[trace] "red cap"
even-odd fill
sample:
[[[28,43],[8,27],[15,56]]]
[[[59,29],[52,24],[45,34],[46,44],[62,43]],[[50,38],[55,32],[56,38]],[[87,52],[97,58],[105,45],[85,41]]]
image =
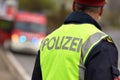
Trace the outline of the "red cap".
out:
[[[81,4],[89,6],[104,6],[104,5],[106,2],[106,0],[74,0],[75,3]]]

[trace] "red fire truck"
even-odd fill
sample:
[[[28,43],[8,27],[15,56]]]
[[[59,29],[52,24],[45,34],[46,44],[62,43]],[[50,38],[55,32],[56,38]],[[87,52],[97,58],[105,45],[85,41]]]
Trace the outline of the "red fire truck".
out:
[[[19,52],[30,53],[30,54],[32,53],[33,54],[37,52],[40,46],[40,44],[43,39],[46,35],[46,27],[47,21],[46,16],[40,13],[39,14],[37,13],[25,12],[27,11],[23,12],[25,11],[21,12],[18,12],[15,17],[14,23],[14,27],[13,27],[11,35],[11,43],[10,48],[12,51]]]

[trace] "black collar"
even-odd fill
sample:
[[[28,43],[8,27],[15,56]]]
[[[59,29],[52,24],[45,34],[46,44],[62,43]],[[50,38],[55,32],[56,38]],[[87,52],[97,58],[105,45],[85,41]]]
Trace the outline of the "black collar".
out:
[[[74,12],[73,12],[65,19],[64,24],[68,24],[72,23],[76,24],[89,23],[94,25],[99,29],[101,30],[101,28],[99,24],[90,16],[88,14],[81,12],[76,12],[78,11]]]

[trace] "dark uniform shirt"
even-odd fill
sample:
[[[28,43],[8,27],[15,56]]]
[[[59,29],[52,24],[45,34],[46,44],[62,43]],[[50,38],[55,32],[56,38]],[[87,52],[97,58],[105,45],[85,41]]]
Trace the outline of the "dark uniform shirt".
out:
[[[85,80],[114,80],[115,77],[119,75],[119,70],[117,69],[118,67],[118,52],[116,47],[111,38],[107,37],[109,38],[107,38],[103,40],[98,44],[95,46],[94,47],[89,54],[85,63],[86,70],[85,71]],[[85,13],[81,12],[73,12],[65,19],[64,24],[78,24],[89,23],[94,25],[99,29],[101,30],[101,28],[97,22],[91,17]],[[40,51],[39,51],[37,56],[36,59],[35,66],[33,71],[32,80],[42,80],[42,74],[40,66]]]

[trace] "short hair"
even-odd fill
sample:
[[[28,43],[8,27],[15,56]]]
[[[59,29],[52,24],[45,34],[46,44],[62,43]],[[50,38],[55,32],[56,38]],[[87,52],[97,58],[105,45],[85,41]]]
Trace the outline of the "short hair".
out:
[[[75,11],[90,12],[97,13],[98,13],[102,7],[103,6],[88,6],[76,3],[75,4]]]

